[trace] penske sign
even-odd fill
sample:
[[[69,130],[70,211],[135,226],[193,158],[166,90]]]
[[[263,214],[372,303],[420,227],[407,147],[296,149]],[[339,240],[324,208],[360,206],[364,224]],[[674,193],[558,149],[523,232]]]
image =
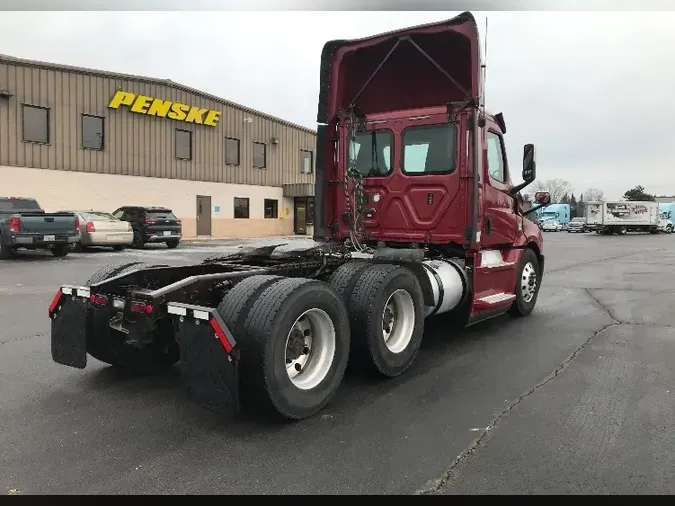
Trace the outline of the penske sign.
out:
[[[138,95],[124,91],[117,91],[109,103],[109,108],[118,109],[122,106],[127,106],[131,112],[153,116],[161,117],[183,122],[201,124],[208,126],[215,127],[220,119],[221,111],[213,110],[191,106],[178,102],[169,101],[142,95]]]

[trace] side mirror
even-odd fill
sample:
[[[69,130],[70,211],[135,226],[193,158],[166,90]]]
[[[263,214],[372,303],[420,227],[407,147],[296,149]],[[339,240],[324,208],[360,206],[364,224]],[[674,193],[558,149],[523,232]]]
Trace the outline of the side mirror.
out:
[[[551,198],[550,193],[548,192],[536,192],[534,198],[535,201],[539,204],[543,206],[546,206],[550,204]]]
[[[524,147],[523,163],[522,178],[524,182],[530,183],[536,179],[536,169],[535,150],[535,146],[532,144],[526,144]]]

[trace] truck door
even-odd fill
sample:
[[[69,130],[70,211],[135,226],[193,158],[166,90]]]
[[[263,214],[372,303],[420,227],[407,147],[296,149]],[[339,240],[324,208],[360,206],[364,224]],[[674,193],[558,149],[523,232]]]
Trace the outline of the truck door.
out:
[[[515,199],[508,193],[511,186],[503,137],[496,127],[488,124],[489,128],[485,135],[485,146],[486,154],[483,158],[487,165],[483,171],[483,215],[481,237],[481,245],[488,248],[512,244],[516,241],[519,228],[519,218],[515,211]]]

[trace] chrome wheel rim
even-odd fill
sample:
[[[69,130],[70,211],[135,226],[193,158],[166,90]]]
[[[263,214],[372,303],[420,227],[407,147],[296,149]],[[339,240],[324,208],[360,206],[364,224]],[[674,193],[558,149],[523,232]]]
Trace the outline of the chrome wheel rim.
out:
[[[336,331],[331,317],[323,310],[315,308],[306,311],[295,321],[287,336],[285,352],[285,363],[287,374],[292,384],[300,390],[309,390],[316,387],[326,378],[332,366],[336,349]]]
[[[391,294],[386,303],[383,311],[382,322],[382,334],[386,347],[393,353],[399,353],[406,349],[412,339],[415,323],[415,308],[413,298],[406,290],[398,289]]]
[[[524,302],[528,303],[531,302],[535,295],[537,284],[537,274],[532,262],[527,262],[523,269],[520,282],[521,290],[521,294]]]

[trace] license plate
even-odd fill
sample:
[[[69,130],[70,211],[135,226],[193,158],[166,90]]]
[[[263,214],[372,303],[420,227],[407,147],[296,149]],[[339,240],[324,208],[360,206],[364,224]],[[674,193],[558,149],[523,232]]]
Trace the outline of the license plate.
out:
[[[43,241],[46,242],[54,242],[56,238],[55,235],[46,235],[43,237]]]
[[[120,235],[111,235],[113,236],[108,236],[109,239],[113,241],[118,241],[122,240],[122,236]]]
[[[164,236],[168,236],[172,235],[172,232],[170,231],[164,231],[163,234]]]

